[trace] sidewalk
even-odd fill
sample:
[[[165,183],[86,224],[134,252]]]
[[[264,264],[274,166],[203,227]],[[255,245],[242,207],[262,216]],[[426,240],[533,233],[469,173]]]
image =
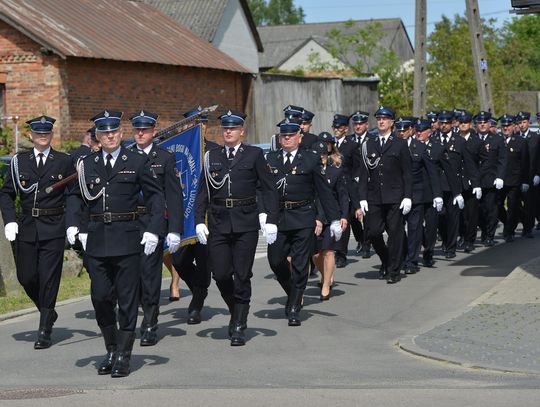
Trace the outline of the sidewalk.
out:
[[[540,374],[540,257],[517,267],[500,283],[471,303],[463,314],[424,333],[414,336],[407,336],[400,339],[398,344],[400,348],[413,354],[466,367],[511,372]]]

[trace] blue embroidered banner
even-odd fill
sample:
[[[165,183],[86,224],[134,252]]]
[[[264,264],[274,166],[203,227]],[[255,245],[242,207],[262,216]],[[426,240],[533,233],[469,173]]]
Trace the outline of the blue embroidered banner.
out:
[[[183,245],[189,244],[197,242],[195,227],[194,211],[196,194],[198,189],[204,154],[203,147],[203,141],[201,135],[201,125],[196,125],[158,144],[172,153],[175,157],[178,172],[183,191],[184,219],[184,231],[181,237]]]

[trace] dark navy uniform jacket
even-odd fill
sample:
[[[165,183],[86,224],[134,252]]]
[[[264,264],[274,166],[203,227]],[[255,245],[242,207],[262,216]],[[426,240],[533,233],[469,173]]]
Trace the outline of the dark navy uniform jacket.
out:
[[[527,140],[519,136],[511,135],[507,143],[505,142],[507,153],[506,173],[503,179],[505,187],[515,186],[519,186],[522,184],[530,184],[529,175],[529,152],[527,144]]]
[[[51,148],[40,175],[38,172],[34,150],[17,154],[20,184],[24,188],[29,188],[33,183],[38,183],[37,191],[26,193],[19,191],[18,186],[14,185],[10,169],[5,179],[4,185],[0,192],[0,207],[5,224],[17,221],[15,205],[16,194],[20,195],[22,210],[18,218],[18,230],[17,239],[27,242],[65,237],[65,218],[63,213],[57,215],[34,217],[30,214],[26,213],[33,208],[46,209],[63,208],[65,203],[65,195],[66,187],[59,188],[48,194],[44,190],[75,172],[72,156],[65,153],[59,152]]]
[[[503,138],[498,134],[489,132],[485,140],[483,140],[483,152],[480,164],[481,188],[494,188],[493,182],[497,178],[504,179],[506,169],[507,151],[505,147]]]
[[[364,165],[360,166],[361,170],[358,184],[360,200],[367,200],[369,204],[392,204],[399,203],[405,198],[412,199],[411,156],[406,141],[398,138],[395,134],[391,133],[381,150],[379,137],[369,137],[366,142],[367,161],[374,162],[380,157],[378,165],[374,169],[369,169]]]
[[[529,175],[530,179],[528,183],[532,186],[532,180],[535,175],[540,175],[540,134],[536,132],[529,130],[527,135],[522,135],[523,138],[527,140],[528,149],[529,153]]]
[[[163,228],[158,235],[163,237],[168,233],[182,233],[184,220],[183,199],[182,189],[179,178],[174,155],[168,151],[154,144],[148,155],[134,147],[133,150],[139,154],[147,157],[149,166],[165,198],[166,217],[166,221]],[[141,232],[145,232],[149,224],[151,211],[147,209],[147,213],[138,218],[141,223]],[[144,197],[140,196],[139,201],[139,205],[144,206]]]
[[[78,147],[73,149],[68,153],[73,157],[74,163],[78,159],[82,157],[86,156],[92,153],[92,152],[91,148],[87,145],[82,144]]]
[[[443,146],[445,153],[444,157],[448,157],[453,170],[444,172],[441,179],[441,187],[443,191],[455,193],[452,189],[448,178],[448,174],[456,174],[458,177],[460,185],[460,194],[462,189],[463,179],[467,178],[473,188],[480,187],[480,179],[474,163],[473,158],[466,144],[466,140],[457,133],[455,132],[450,132],[450,136],[446,144],[443,144],[442,139],[443,133],[439,132],[436,136],[431,136],[432,142],[438,142]]]
[[[99,220],[92,220],[92,215],[99,215],[105,212],[118,213],[136,213],[141,191],[150,215],[146,230],[142,231],[158,235],[164,230],[164,199],[161,188],[149,167],[147,157],[134,152],[122,147],[110,176],[107,175],[101,150],[83,158],[84,168],[85,184],[91,195],[95,196],[105,186],[105,193],[97,199],[88,201],[86,210],[80,187],[73,188],[68,197],[67,226],[77,226],[82,233],[88,233],[88,237],[86,249],[87,254],[94,257],[103,257],[122,256],[141,252],[140,238],[141,228],[138,219],[105,223]],[[80,216],[86,212],[91,218]]]
[[[241,143],[230,165],[224,147],[208,150],[208,171],[215,182],[219,183],[224,182],[220,189],[214,189],[210,183],[207,190],[206,170],[203,170],[195,203],[195,224],[205,223],[205,218],[207,214],[210,233],[214,230],[221,234],[240,233],[259,230],[260,226],[258,216],[258,209],[256,201],[248,205],[235,206],[228,208],[222,203],[215,201],[225,199],[244,199],[255,198],[259,187],[261,198],[264,202],[267,215],[267,223],[277,224],[278,200],[276,188],[265,161],[263,150],[257,147]],[[229,182],[225,179],[228,174],[230,178],[230,195],[229,192]]]
[[[336,167],[329,162],[324,170],[324,174],[332,193],[334,200],[338,203],[339,213],[339,219],[347,219],[349,215],[349,194],[347,189],[343,167]],[[332,221],[337,219],[327,219],[319,199],[317,197],[317,220],[321,221],[324,224],[328,224]]]
[[[409,147],[412,163],[412,204],[432,203],[435,197],[442,197],[440,182],[440,176],[436,162],[432,160],[427,151],[427,145],[415,139],[411,139]]]
[[[462,180],[458,173],[456,173],[450,159],[450,155],[446,147],[441,144],[436,138],[432,139],[431,136],[426,145],[426,151],[431,161],[435,163],[438,170],[441,191],[451,192],[452,196],[456,196],[462,192]],[[445,190],[442,185],[442,180],[446,181],[448,186],[448,190]]]
[[[483,143],[476,132],[471,128],[468,139],[466,140],[463,138],[466,142],[465,145],[470,154],[472,161],[470,165],[472,165],[472,173],[476,174],[480,174],[480,162],[484,159],[485,151],[483,147]],[[462,187],[465,191],[473,189],[471,178],[470,180],[468,172],[463,171],[462,183]]]
[[[311,150],[299,148],[292,162],[290,171],[286,172],[284,166],[284,150],[269,152],[266,158],[269,168],[274,177],[274,182],[278,187],[279,199],[282,205],[286,202],[292,202],[309,201],[306,205],[290,209],[280,209],[279,220],[277,224],[279,231],[285,231],[309,228],[315,228],[316,211],[315,198],[318,197],[326,218],[329,222],[340,219],[339,209],[330,187],[322,171],[322,163],[319,154]]]

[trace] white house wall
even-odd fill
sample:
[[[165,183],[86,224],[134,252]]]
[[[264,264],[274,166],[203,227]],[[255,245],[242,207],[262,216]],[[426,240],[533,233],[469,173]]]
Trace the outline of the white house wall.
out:
[[[284,71],[290,71],[298,69],[307,69],[310,65],[309,55],[316,53],[320,54],[318,60],[324,63],[330,63],[334,66],[336,66],[340,69],[344,69],[344,65],[338,60],[332,57],[332,55],[323,47],[314,40],[311,40],[307,42],[282,64],[277,68]]]
[[[238,0],[230,0],[228,3],[213,40],[213,45],[223,52],[227,54],[254,73],[259,72],[259,57],[256,43],[242,8]]]

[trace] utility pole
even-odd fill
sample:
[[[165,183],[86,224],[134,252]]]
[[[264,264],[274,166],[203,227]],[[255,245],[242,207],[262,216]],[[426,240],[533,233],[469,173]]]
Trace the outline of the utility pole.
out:
[[[478,0],[466,0],[466,11],[469,27],[474,66],[477,86],[480,104],[480,109],[486,111],[493,112],[493,99],[490,84],[488,70],[488,64],[487,57],[483,41],[483,35],[478,4]]]
[[[413,116],[420,117],[426,112],[426,35],[427,29],[426,14],[426,0],[416,0],[415,36],[414,69]]]

